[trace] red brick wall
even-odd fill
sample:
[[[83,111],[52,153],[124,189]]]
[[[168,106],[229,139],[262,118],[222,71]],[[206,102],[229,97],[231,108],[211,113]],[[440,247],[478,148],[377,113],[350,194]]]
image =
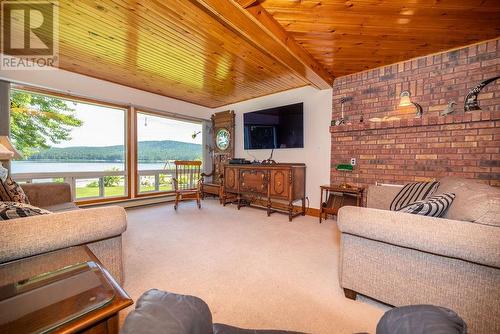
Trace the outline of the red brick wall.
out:
[[[348,182],[361,185],[373,184],[377,181],[400,184],[417,180],[425,180],[450,175],[477,179],[489,184],[500,186],[500,79],[482,89],[478,100],[482,111],[463,112],[464,99],[469,90],[485,79],[500,75],[500,39],[444,53],[423,57],[352,75],[338,78],[334,82],[332,119],[340,118],[340,98],[353,97],[343,107],[349,124],[331,127],[331,183],[343,182],[343,175],[333,168],[339,163],[349,163],[351,157],[358,159],[354,172],[347,177]],[[398,108],[400,92],[410,90],[412,101],[422,105],[424,113],[423,118],[414,118],[414,107]],[[453,115],[441,116],[440,113],[450,100],[457,102]],[[399,119],[372,123],[370,118],[382,118],[387,116]],[[363,123],[358,122],[363,115]]]

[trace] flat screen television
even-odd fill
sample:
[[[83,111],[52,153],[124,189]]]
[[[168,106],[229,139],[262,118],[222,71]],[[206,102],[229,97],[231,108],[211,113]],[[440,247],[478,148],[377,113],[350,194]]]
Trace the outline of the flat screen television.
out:
[[[244,114],[244,149],[266,149],[297,148],[304,148],[303,111],[303,103],[298,103],[289,105],[251,112]]]

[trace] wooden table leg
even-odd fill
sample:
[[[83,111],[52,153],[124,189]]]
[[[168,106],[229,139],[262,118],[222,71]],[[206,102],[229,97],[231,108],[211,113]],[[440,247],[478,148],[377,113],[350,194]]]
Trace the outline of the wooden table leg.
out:
[[[107,319],[107,333],[112,334],[118,334],[119,332],[119,318],[118,313],[113,316]]]
[[[302,198],[302,216],[305,216],[306,214],[306,208],[305,203],[306,199],[304,198]]]
[[[320,225],[322,222],[323,206],[323,190],[324,189],[320,188],[320,193],[321,191],[320,198],[320,205],[319,220]]]
[[[357,294],[357,292],[346,288],[343,288],[345,297],[349,299],[356,300]]]

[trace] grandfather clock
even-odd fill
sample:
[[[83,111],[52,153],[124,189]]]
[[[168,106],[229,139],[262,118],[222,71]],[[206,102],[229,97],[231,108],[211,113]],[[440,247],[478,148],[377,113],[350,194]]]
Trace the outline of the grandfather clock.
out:
[[[235,123],[235,116],[234,111],[225,111],[216,113],[211,116],[213,136],[213,169],[211,173],[203,176],[208,177],[212,177],[212,182],[203,182],[202,187],[202,191],[203,195],[209,194],[219,196],[220,200],[222,197],[224,164],[234,157],[235,143],[234,145]]]

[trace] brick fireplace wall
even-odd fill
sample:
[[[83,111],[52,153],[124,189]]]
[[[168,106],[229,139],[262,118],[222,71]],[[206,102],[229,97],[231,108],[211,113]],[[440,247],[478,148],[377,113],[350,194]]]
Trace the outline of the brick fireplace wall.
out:
[[[339,119],[341,114],[341,98],[347,98],[343,109],[348,124],[331,127],[331,184],[343,181],[345,175],[334,170],[338,163],[349,163],[351,158],[357,158],[357,163],[353,172],[348,174],[347,181],[352,184],[367,185],[377,182],[400,184],[413,181],[426,180],[449,175],[477,179],[492,185],[500,186],[500,79],[486,86],[479,95],[479,104],[482,110],[464,113],[463,109],[465,97],[469,91],[483,80],[500,75],[500,39],[415,59],[339,78],[334,81],[332,119]],[[410,90],[412,101],[420,104],[423,108],[423,118],[414,118],[414,107],[398,107],[400,95],[403,90]],[[456,101],[455,112],[445,116],[440,115],[450,101]]]

